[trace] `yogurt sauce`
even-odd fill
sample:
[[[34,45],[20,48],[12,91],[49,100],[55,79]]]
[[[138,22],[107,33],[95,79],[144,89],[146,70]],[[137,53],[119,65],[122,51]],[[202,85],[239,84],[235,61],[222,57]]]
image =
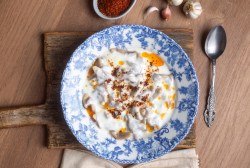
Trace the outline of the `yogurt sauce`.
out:
[[[168,122],[175,107],[176,92],[174,80],[167,66],[161,57],[155,54],[146,51],[138,52],[134,52],[117,49],[110,49],[110,51],[97,59],[89,70],[84,86],[83,105],[89,115],[99,128],[109,132],[113,136],[118,139],[124,139],[129,137],[133,137],[137,139],[145,137],[158,130]]]

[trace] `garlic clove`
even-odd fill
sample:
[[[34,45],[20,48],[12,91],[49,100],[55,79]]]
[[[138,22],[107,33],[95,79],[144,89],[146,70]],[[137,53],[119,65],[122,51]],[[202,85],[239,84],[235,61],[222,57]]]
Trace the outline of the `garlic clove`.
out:
[[[169,6],[169,4],[166,8],[161,11],[161,16],[164,20],[168,21],[171,17],[172,14],[170,9]]]
[[[202,11],[202,7],[200,3],[201,2],[195,2],[194,4],[194,8],[197,15],[200,15],[201,14],[203,10]]]
[[[182,4],[183,0],[167,0],[169,4],[174,6],[178,6]]]
[[[187,1],[184,5],[183,10],[186,15],[193,19],[197,19],[199,17],[203,10],[202,11],[202,7],[200,3],[199,2],[189,1],[191,0]]]
[[[152,6],[148,8],[147,7],[145,14],[144,15],[144,19],[149,15],[152,13],[156,11],[157,12],[159,12],[159,9],[156,7]]]

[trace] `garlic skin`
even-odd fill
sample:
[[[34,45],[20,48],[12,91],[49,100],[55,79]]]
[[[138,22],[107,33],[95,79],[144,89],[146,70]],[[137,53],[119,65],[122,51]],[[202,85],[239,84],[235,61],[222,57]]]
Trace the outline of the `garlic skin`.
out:
[[[203,11],[202,8],[201,4],[199,2],[189,1],[191,0],[187,1],[184,5],[183,10],[186,15],[193,19],[197,19],[202,12]]]
[[[161,17],[166,21],[168,21],[171,17],[172,13],[169,7],[169,4],[166,8],[161,11]]]
[[[178,6],[182,4],[183,0],[167,0],[169,4],[174,6]]]
[[[149,17],[147,16],[154,12],[157,11],[155,12],[159,12],[159,9],[156,7],[152,6],[148,8],[147,8],[144,14],[144,19],[147,17]]]

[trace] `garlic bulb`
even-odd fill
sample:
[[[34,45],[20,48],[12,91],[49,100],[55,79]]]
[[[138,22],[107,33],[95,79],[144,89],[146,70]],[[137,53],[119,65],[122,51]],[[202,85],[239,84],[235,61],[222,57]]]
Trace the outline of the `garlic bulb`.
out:
[[[190,0],[186,2],[183,8],[184,13],[191,18],[194,19],[198,18],[198,17],[202,12],[202,7],[200,3],[198,2],[190,1]]]
[[[169,4],[175,6],[180,6],[178,5],[182,4],[183,0],[167,0]]]
[[[168,21],[171,17],[172,13],[171,15],[171,11],[168,5],[166,8],[161,11],[161,16],[164,20]]]

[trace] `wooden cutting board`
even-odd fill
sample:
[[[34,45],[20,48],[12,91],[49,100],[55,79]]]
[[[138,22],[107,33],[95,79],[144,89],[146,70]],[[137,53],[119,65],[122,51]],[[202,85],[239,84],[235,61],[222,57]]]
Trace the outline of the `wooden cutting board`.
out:
[[[50,32],[44,34],[44,61],[45,69],[47,77],[47,84],[46,101],[43,105],[21,107],[5,108],[0,109],[0,128],[16,127],[35,124],[41,124],[47,126],[48,137],[47,144],[48,148],[62,148],[81,149],[85,149],[75,138],[67,126],[64,120],[62,111],[60,103],[60,86],[62,74],[66,64],[70,57],[72,53],[76,48],[79,45],[88,37],[95,32]],[[189,29],[166,29],[162,31],[168,35],[181,45],[186,52],[192,60],[193,54],[193,31]],[[189,134],[175,149],[191,148],[195,147],[195,123]]]

